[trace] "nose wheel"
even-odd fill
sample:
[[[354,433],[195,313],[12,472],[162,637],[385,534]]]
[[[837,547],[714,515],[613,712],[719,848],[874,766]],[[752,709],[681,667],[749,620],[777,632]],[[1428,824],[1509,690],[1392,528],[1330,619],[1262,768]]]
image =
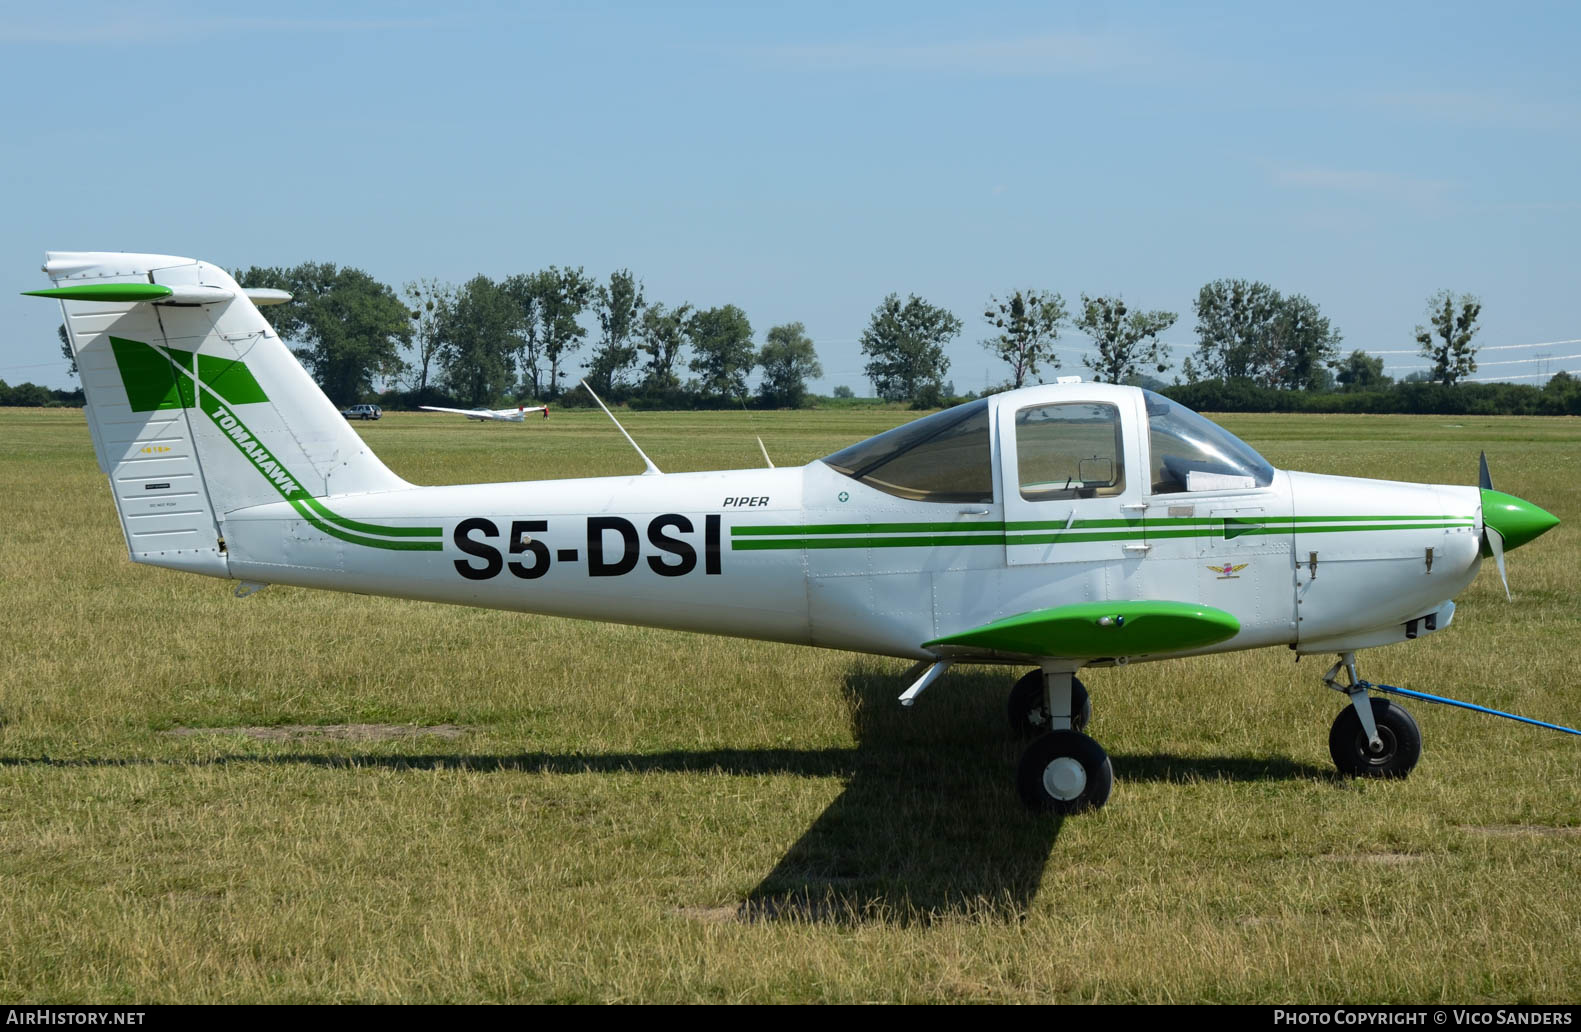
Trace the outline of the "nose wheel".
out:
[[[1326,685],[1349,696],[1352,703],[1338,714],[1331,728],[1329,742],[1331,756],[1340,773],[1356,777],[1405,778],[1418,762],[1421,751],[1421,734],[1416,722],[1405,708],[1388,700],[1368,697],[1365,684],[1356,675],[1354,653],[1344,653],[1323,677]],[[1341,685],[1337,676],[1343,668],[1349,682]]]
[[[1421,735],[1416,722],[1403,707],[1385,699],[1369,698],[1369,702],[1376,733],[1376,743],[1370,738],[1354,706],[1347,707],[1338,714],[1332,726],[1329,738],[1330,753],[1340,773],[1359,777],[1404,778],[1418,762],[1421,750]]]

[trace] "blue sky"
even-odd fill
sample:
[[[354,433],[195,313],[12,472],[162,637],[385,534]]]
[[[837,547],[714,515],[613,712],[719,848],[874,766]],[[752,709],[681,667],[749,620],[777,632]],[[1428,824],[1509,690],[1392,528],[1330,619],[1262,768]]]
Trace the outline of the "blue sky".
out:
[[[1207,280],[1246,277],[1311,297],[1343,332],[1346,350],[1409,351],[1429,293],[1445,287],[1483,300],[1482,341],[1484,362],[1554,355],[1550,368],[1581,369],[1581,344],[1536,345],[1581,338],[1577,243],[1581,219],[1581,6],[1561,4],[1180,5],[1154,4],[696,4],[106,3],[13,7],[0,22],[1,248],[14,290],[0,293],[0,379],[68,385],[53,337],[59,310],[16,292],[47,285],[38,269],[45,249],[130,250],[190,255],[232,267],[320,260],[358,266],[394,286],[419,277],[502,276],[555,264],[636,271],[653,301],[741,305],[757,330],[799,319],[818,344],[825,380],[868,393],[856,339],[885,293],[916,293],[957,313],[967,328],[950,349],[950,378],[964,391],[1008,375],[980,346],[987,298],[1017,287],[1124,295],[1130,304],[1181,313],[1168,338],[1179,361],[1194,340],[1191,300]],[[1080,372],[1084,337],[1066,332],[1063,372]],[[1485,365],[1480,377],[1538,373],[1541,363]],[[1385,357],[1398,374],[1421,360],[1399,353]]]

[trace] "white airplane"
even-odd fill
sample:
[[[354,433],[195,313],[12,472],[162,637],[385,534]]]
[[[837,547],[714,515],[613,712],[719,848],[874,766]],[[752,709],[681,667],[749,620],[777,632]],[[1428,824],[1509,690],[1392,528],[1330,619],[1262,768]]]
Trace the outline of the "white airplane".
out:
[[[544,420],[548,418],[548,406],[527,407],[523,406],[496,410],[486,409],[478,409],[468,410],[424,405],[418,407],[423,410],[461,415],[470,420],[486,421],[523,422],[528,412],[542,412]]]
[[[1402,706],[1371,695],[1356,672],[1355,651],[1443,632],[1486,554],[1497,561],[1559,522],[1534,504],[1492,490],[1484,462],[1482,487],[1404,483],[1277,470],[1231,433],[1157,394],[1116,384],[1068,383],[1009,391],[927,416],[798,468],[662,474],[644,454],[644,475],[426,488],[405,483],[373,455],[270,328],[254,303],[280,299],[240,288],[222,268],[191,259],[139,254],[50,252],[44,267],[55,287],[31,293],[60,299],[86,394],[88,426],[134,561],[243,582],[237,594],[280,583],[821,646],[916,660],[906,705],[957,661],[1033,666],[1009,693],[1012,725],[1034,737],[1017,772],[1018,791],[1034,809],[1065,813],[1101,806],[1111,793],[1112,767],[1101,746],[1082,733],[1091,709],[1078,670],[1271,646],[1339,656],[1322,680],[1350,697],[1329,734],[1333,760],[1348,775],[1404,776],[1419,758],[1420,732]]]

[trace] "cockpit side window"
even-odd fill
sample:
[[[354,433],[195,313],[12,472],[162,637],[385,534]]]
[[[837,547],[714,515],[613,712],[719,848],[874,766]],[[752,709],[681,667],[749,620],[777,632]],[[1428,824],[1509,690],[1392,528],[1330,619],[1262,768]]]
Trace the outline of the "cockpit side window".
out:
[[[1192,411],[1150,391],[1144,391],[1149,422],[1151,489],[1153,494],[1242,489],[1268,486],[1272,480],[1274,468],[1253,449],[1234,435]]]
[[[840,472],[887,493],[911,500],[935,502],[993,502],[990,431],[987,398],[919,419],[828,456],[823,461]]]
[[[1061,403],[1018,409],[1015,419],[1018,480],[1022,498],[1033,501],[1115,496],[1124,492],[1123,439],[1119,411],[1114,405],[1087,403]]]

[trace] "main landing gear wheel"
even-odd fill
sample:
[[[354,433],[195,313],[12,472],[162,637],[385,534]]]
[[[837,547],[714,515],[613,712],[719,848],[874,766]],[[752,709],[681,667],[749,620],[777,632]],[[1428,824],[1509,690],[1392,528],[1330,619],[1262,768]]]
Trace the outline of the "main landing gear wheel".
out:
[[[1348,706],[1338,714],[1331,729],[1329,743],[1331,755],[1340,772],[1348,775],[1381,778],[1405,778],[1417,763],[1421,752],[1421,734],[1415,721],[1404,708],[1385,699],[1371,698],[1370,703],[1381,747],[1374,751],[1354,706]]]
[[[1043,670],[1035,670],[1020,678],[1013,687],[1008,700],[1008,718],[1013,733],[1023,737],[1030,737],[1047,732],[1052,727],[1046,696]],[[1091,702],[1088,691],[1079,679],[1072,676],[1072,724],[1075,731],[1083,731],[1091,720]]]
[[[1017,786],[1023,801],[1032,809],[1045,813],[1074,814],[1103,806],[1111,792],[1113,780],[1112,767],[1104,750],[1092,739],[1076,731],[1061,730],[1051,732],[1033,741],[1024,754],[1018,769]]]

